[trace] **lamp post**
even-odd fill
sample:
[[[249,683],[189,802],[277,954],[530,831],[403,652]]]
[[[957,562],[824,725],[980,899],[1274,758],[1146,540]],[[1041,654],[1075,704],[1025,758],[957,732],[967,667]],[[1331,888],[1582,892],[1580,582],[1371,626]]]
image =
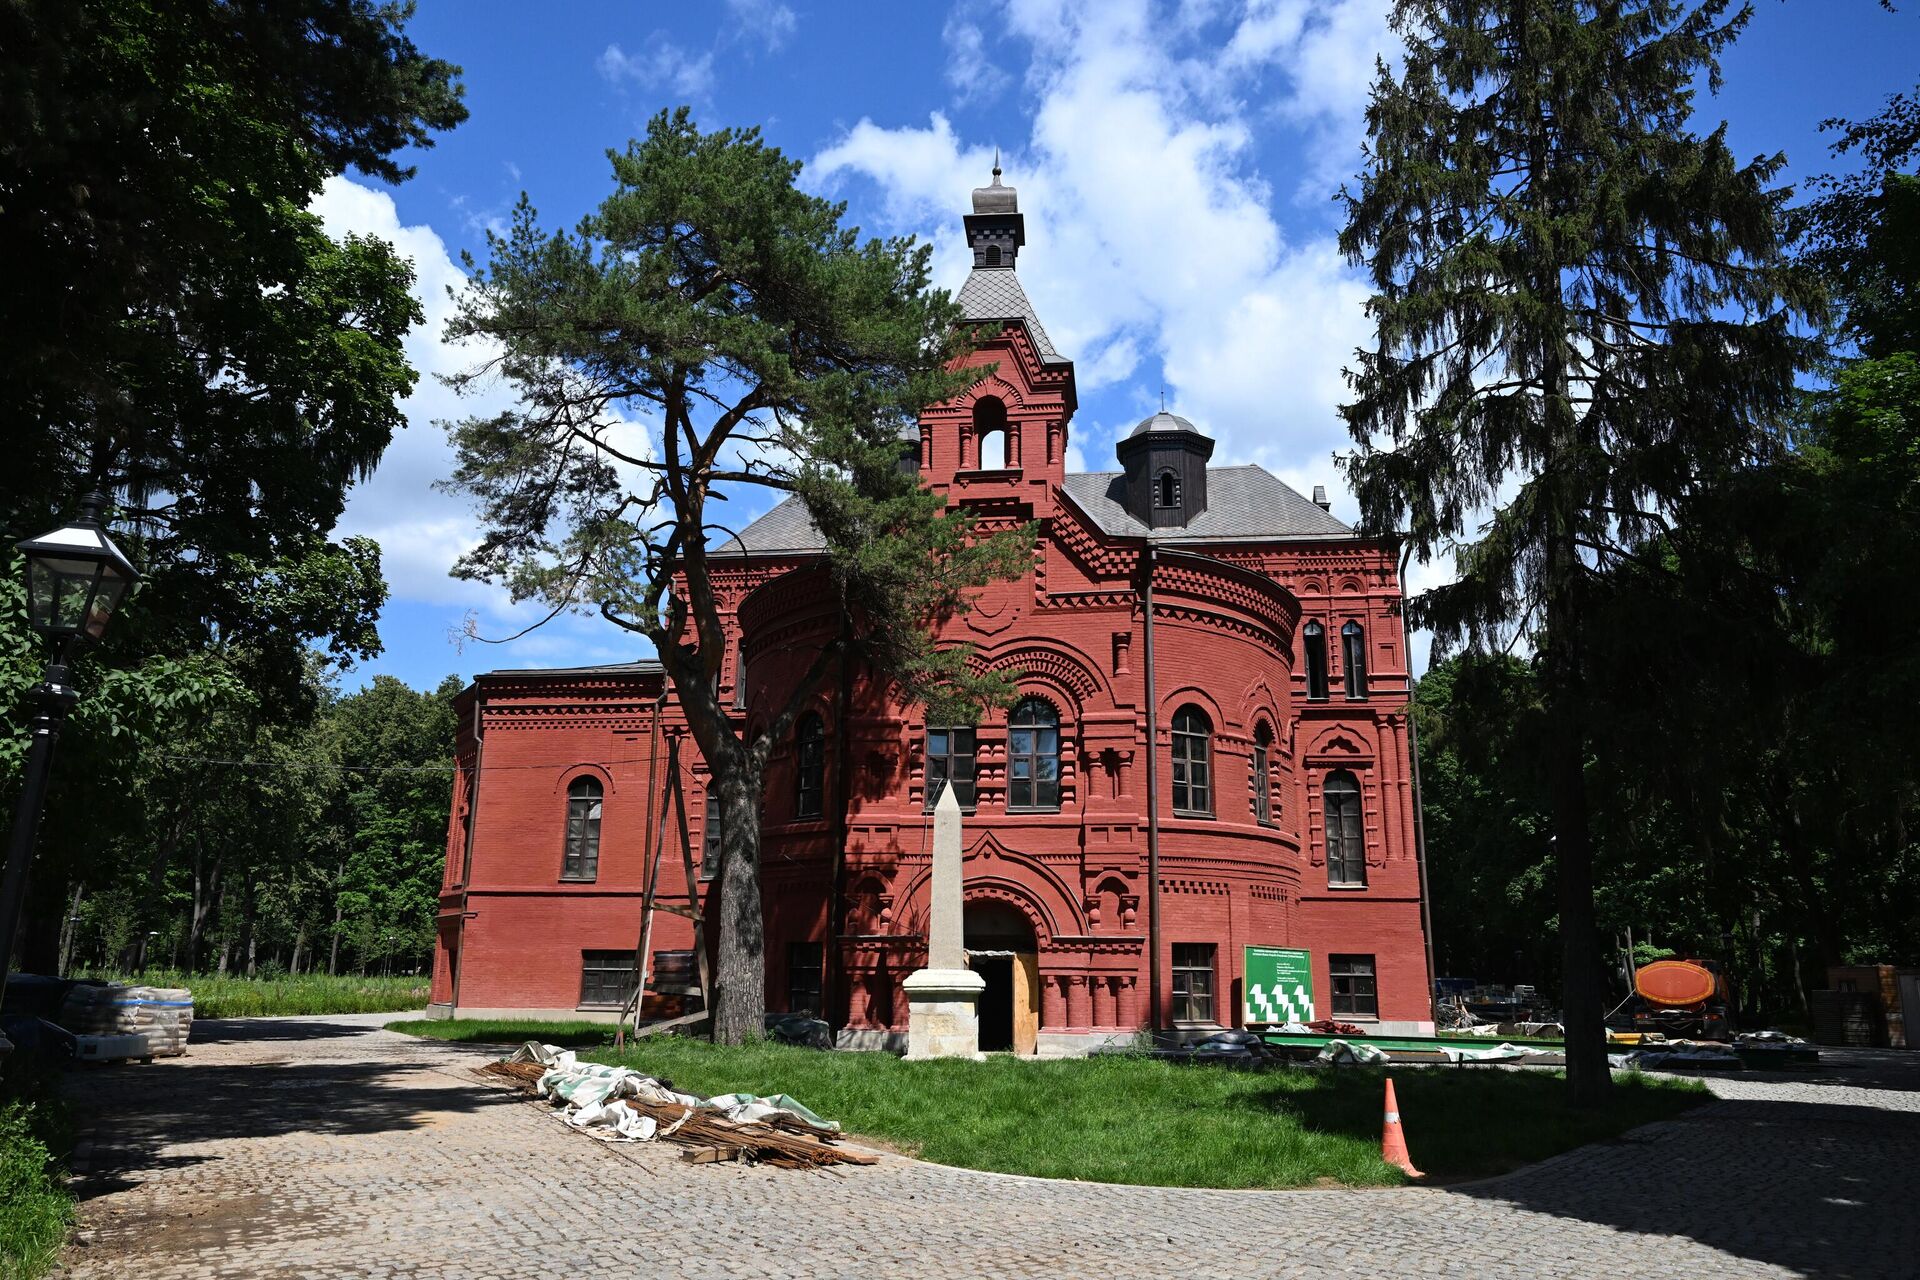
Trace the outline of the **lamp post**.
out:
[[[4,870],[0,875],[0,991],[4,988],[22,905],[23,891],[44,804],[52,757],[62,723],[78,698],[68,683],[67,661],[76,642],[100,640],[109,621],[139,574],[107,536],[100,522],[107,498],[95,491],[83,500],[77,520],[57,530],[15,545],[27,560],[28,612],[32,629],[57,643],[57,656],[30,697],[36,709]]]

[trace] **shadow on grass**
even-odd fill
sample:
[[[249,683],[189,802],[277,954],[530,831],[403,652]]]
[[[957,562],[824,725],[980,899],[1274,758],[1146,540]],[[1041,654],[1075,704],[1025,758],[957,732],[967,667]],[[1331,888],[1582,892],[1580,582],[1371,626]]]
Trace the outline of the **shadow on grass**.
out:
[[[1250,1111],[1288,1116],[1305,1131],[1379,1142],[1384,1120],[1384,1081],[1391,1074],[1409,1149],[1416,1165],[1431,1176],[1450,1180],[1498,1175],[1586,1144],[1614,1139],[1639,1126],[1670,1119],[1713,1099],[1697,1083],[1646,1078],[1620,1081],[1606,1110],[1599,1113],[1578,1112],[1565,1105],[1565,1079],[1556,1073],[1475,1068],[1398,1070],[1344,1068],[1268,1075],[1268,1085],[1250,1090],[1234,1101]]]

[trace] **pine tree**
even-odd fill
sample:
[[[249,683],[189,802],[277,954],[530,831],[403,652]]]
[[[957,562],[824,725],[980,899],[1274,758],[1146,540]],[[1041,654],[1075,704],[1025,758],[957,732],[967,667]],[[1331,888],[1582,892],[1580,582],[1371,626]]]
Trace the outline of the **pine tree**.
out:
[[[1348,466],[1367,523],[1375,532],[1401,531],[1421,562],[1451,550],[1457,579],[1414,602],[1414,618],[1444,641],[1490,648],[1525,630],[1537,645],[1545,683],[1571,1098],[1579,1105],[1599,1105],[1607,1094],[1583,729],[1583,599],[1592,583],[1662,528],[1699,488],[1769,447],[1807,353],[1794,321],[1818,302],[1784,257],[1779,155],[1738,163],[1719,129],[1702,136],[1691,127],[1697,81],[1719,88],[1718,57],[1750,15],[1719,0],[1399,0],[1392,23],[1407,48],[1401,70],[1380,69],[1368,115],[1370,141],[1358,191],[1347,191],[1343,250],[1371,273],[1377,343],[1350,372],[1355,401],[1342,409],[1359,448]]]
[[[732,1044],[761,1031],[765,999],[759,852],[761,799],[765,766],[827,674],[856,664],[941,715],[1007,697],[1006,677],[971,673],[966,646],[937,647],[929,624],[965,611],[970,588],[1019,571],[1031,558],[1031,530],[979,534],[971,513],[951,510],[900,463],[921,408],[961,391],[985,371],[948,369],[964,340],[958,306],[929,284],[929,250],[908,240],[862,242],[839,222],[844,208],[797,189],[798,165],[761,141],[757,130],[700,133],[684,109],[654,117],[645,137],[612,158],[617,188],[575,234],[542,232],[524,199],[508,238],[491,240],[492,260],[465,296],[451,332],[497,343],[499,360],[473,376],[503,373],[521,393],[521,408],[454,427],[460,465],[452,483],[478,497],[487,534],[457,570],[562,609],[588,607],[653,643],[721,802],[720,904],[713,1016],[714,1039]],[[738,728],[717,693],[726,640],[707,539],[725,532],[723,502],[759,487],[798,495],[825,541],[822,587],[833,594],[843,624],[778,706],[757,707],[751,730]]]

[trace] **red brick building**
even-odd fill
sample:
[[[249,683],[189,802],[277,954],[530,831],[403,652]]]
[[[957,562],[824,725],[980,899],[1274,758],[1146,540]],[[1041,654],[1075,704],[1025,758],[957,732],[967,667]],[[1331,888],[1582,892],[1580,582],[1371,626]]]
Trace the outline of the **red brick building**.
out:
[[[1195,424],[1165,411],[1145,419],[1117,446],[1117,470],[1071,475],[1064,465],[1076,401],[1073,363],[1055,350],[1016,277],[1023,219],[997,171],[964,222],[975,265],[958,298],[986,339],[970,360],[998,368],[961,400],[929,410],[920,423],[917,464],[924,480],[997,523],[1039,522],[1041,541],[1025,577],[989,588],[953,630],[989,667],[1018,673],[1019,702],[970,726],[937,726],[859,678],[823,687],[769,768],[763,847],[770,1009],[821,1011],[850,1046],[903,1044],[907,1010],[899,982],[923,961],[931,799],[948,779],[965,803],[966,944],[988,982],[982,1038],[1029,1052],[1074,1052],[1156,1021],[1167,1027],[1235,1026],[1241,1019],[1242,948],[1253,944],[1309,950],[1317,1013],[1405,1034],[1432,1030],[1407,727],[1408,670],[1394,557],[1257,466],[1209,467],[1214,442]],[[646,830],[659,798],[649,759],[685,727],[655,664],[487,673],[466,692],[433,1000],[464,1015],[606,1013],[623,998],[638,935]],[[802,508],[790,500],[722,546],[718,582],[732,646],[720,677],[744,725],[780,700],[836,619],[809,577],[820,543]],[[1158,1020],[1150,1007],[1148,862],[1157,827],[1164,992]],[[708,842],[705,769],[688,738],[680,757],[697,855]],[[655,948],[689,947],[688,923],[660,916]],[[676,851],[662,873],[675,890],[683,878]],[[1159,804],[1147,799],[1150,751]]]

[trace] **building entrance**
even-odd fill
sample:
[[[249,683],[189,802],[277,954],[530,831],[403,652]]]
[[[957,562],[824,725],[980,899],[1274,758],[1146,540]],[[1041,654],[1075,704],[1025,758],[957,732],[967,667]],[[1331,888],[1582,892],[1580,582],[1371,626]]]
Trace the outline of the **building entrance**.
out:
[[[970,967],[986,981],[979,1007],[980,1050],[987,1052],[1006,1051],[1029,1056],[1037,1050],[1039,996],[1036,942],[1031,924],[1019,910],[1001,902],[967,902],[964,915],[964,940]]]

